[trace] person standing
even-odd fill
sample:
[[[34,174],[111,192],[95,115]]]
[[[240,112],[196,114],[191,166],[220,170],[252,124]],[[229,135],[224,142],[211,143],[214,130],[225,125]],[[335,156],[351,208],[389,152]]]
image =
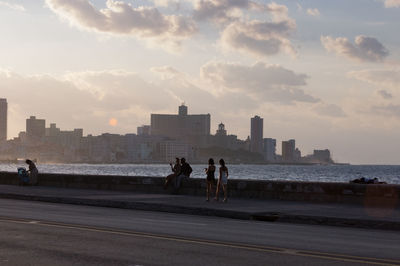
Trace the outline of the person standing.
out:
[[[213,158],[210,158],[208,162],[208,168],[205,168],[206,176],[207,174],[206,180],[207,184],[206,197],[206,201],[209,201],[210,194],[213,189],[213,186],[215,182],[215,173],[216,167],[215,167]]]
[[[27,159],[27,160],[25,161],[27,165],[28,163],[29,169],[28,169],[30,184],[33,185],[37,185],[38,179],[38,175],[39,173],[37,168],[35,164],[32,160]]]
[[[218,184],[217,184],[215,200],[218,201],[219,199],[219,192],[220,186],[222,186],[224,195],[224,199],[223,202],[227,202],[227,185],[229,173],[228,174],[228,169],[225,164],[225,161],[221,158],[219,161],[220,166],[219,171],[219,175]]]
[[[164,189],[168,189],[167,188],[170,182],[174,179],[180,174],[181,170],[180,159],[178,158],[176,158],[176,161],[174,165],[173,166],[171,162],[170,164],[171,170],[173,173],[167,176],[165,181],[164,188]]]

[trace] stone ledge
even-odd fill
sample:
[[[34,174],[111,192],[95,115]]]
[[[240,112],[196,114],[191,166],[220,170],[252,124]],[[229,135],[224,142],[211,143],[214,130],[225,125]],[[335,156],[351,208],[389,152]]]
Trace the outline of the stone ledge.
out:
[[[235,198],[260,199],[273,199],[297,201],[322,202],[353,204],[364,204],[395,208],[399,207],[400,189],[400,185],[386,185],[338,183],[284,181],[252,180],[238,179],[230,179],[228,185],[229,196]],[[70,188],[91,189],[122,191],[129,191],[164,194],[165,193],[173,193],[172,188],[166,191],[163,189],[164,181],[163,177],[118,176],[101,176],[54,174],[39,174],[39,185],[44,186]],[[205,193],[205,179],[190,179],[182,180],[182,185],[179,193],[185,195],[190,195],[203,196]],[[0,184],[14,185],[18,185],[18,178],[16,173],[0,172]]]

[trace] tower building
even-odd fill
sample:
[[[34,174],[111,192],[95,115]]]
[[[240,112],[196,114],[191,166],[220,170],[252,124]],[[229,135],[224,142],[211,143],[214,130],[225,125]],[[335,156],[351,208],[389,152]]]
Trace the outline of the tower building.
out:
[[[7,100],[3,98],[0,98],[0,141],[4,141],[7,140],[7,115],[8,107]]]
[[[250,150],[251,152],[262,153],[263,149],[263,118],[259,117],[260,116],[256,116],[252,118],[251,119],[251,127],[250,146]]]

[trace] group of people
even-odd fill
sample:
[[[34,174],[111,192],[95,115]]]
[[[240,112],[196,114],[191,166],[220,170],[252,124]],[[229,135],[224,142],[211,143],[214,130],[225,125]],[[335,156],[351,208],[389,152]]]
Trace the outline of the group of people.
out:
[[[165,181],[164,188],[165,190],[172,181],[175,185],[175,189],[178,190],[180,186],[182,179],[187,178],[189,178],[191,173],[192,173],[192,169],[190,165],[187,163],[185,158],[176,158],[176,161],[174,165],[170,162],[170,166],[173,173],[167,176]]]
[[[225,161],[221,158],[219,161],[220,166],[219,169],[219,177],[217,183],[217,187],[216,187],[214,200],[218,201],[219,199],[219,194],[220,188],[222,185],[224,196],[223,202],[227,202],[227,185],[229,173],[228,174],[228,169],[225,164]],[[215,164],[213,158],[210,158],[208,162],[208,168],[204,169],[207,176],[206,179],[207,183],[206,196],[206,201],[209,201],[211,192],[215,183],[215,173],[216,169]]]
[[[191,166],[186,162],[185,158],[176,158],[175,164],[170,163],[172,174],[168,175],[165,180],[164,189],[166,189],[170,183],[174,182],[176,191],[180,186],[181,182],[183,178],[189,178],[192,171]],[[223,202],[227,202],[227,185],[229,173],[224,160],[220,158],[219,163],[220,165],[219,170],[219,174],[215,191],[215,195],[214,200],[217,201],[219,200],[219,196],[220,188],[222,187],[224,195]],[[208,167],[204,169],[206,176],[207,187],[206,192],[206,201],[210,201],[210,196],[214,188],[213,188],[216,182],[215,171],[216,173],[216,168],[215,163],[213,158],[208,159]]]

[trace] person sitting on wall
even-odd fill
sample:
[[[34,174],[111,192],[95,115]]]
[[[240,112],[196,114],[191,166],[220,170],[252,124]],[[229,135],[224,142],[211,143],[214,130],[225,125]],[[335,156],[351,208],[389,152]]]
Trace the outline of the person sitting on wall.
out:
[[[176,158],[175,166],[174,164],[173,166],[171,162],[170,165],[170,166],[173,173],[167,176],[165,180],[164,189],[168,189],[167,188],[169,184],[172,180],[176,179],[176,177],[180,174],[181,170],[180,159],[178,158]]]
[[[32,160],[27,159],[27,160],[25,161],[27,165],[28,163],[29,168],[27,172],[28,172],[29,176],[29,181],[30,185],[37,185],[38,181],[38,175],[39,173],[37,168],[35,164]]]
[[[350,182],[350,183],[365,184],[386,184],[386,182],[380,182],[377,177],[372,179],[368,178],[363,177],[356,179],[355,179],[351,181]]]
[[[187,163],[185,158],[181,158],[181,170],[180,174],[176,177],[175,182],[175,187],[177,191],[180,188],[181,182],[183,178],[189,178],[191,173],[192,173],[192,169],[190,165]]]

